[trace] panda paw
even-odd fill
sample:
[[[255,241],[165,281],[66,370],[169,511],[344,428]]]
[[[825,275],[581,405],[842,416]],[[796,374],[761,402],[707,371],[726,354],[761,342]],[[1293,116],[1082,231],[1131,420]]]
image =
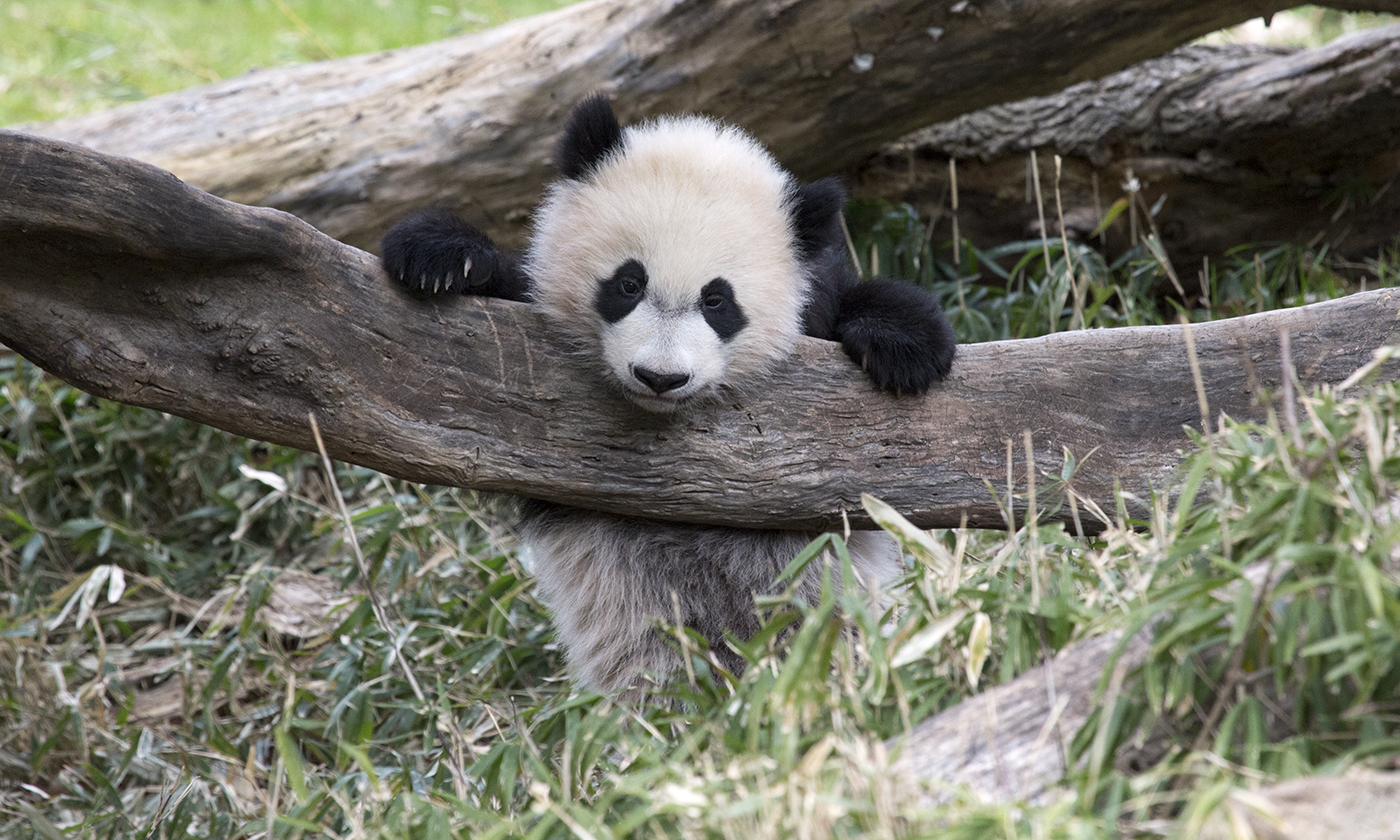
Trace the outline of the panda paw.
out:
[[[495,247],[494,243],[476,227],[445,211],[429,210],[415,213],[398,222],[382,239],[382,263],[388,274],[409,291],[428,295],[451,292],[499,297],[511,297],[503,292],[516,285],[512,261]]]
[[[956,352],[956,344],[951,326],[947,321],[937,300],[927,291],[908,284],[890,280],[878,279],[857,283],[842,296],[837,319],[836,336],[849,357],[863,368],[876,386],[899,395],[926,392],[931,385],[948,375]]]

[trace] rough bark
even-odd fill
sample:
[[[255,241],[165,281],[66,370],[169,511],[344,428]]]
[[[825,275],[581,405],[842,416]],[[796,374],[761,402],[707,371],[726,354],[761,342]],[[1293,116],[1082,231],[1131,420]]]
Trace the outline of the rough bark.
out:
[[[983,692],[919,724],[907,737],[891,742],[899,751],[894,770],[899,774],[966,787],[993,801],[1033,800],[1066,774],[1066,750],[1070,740],[1089,718],[1105,690],[1116,692],[1128,674],[1146,662],[1151,648],[1151,630],[1143,630],[1124,640],[1124,632],[1116,631],[1068,647],[1047,664],[1034,668],[1008,683]]]
[[[550,171],[548,157],[570,105],[595,89],[612,93],[625,120],[676,111],[704,111],[738,123],[753,131],[802,176],[821,176],[851,166],[908,131],[991,104],[1046,93],[1129,66],[1210,31],[1289,6],[1274,0],[1037,0],[929,4],[919,0],[599,0],[418,48],[248,73],[242,77],[78,118],[29,127],[36,132],[153,162],[205,190],[239,202],[284,208],[344,242],[373,249],[388,225],[411,209],[438,202],[464,211],[504,241],[518,243]],[[1342,7],[1400,11],[1400,0],[1344,0]]]
[[[1239,837],[1245,824],[1259,840],[1395,840],[1400,837],[1400,773],[1354,768],[1342,776],[1314,776],[1291,779],[1255,790],[1250,797],[1228,800],[1201,834],[1201,840],[1222,840]]]
[[[1344,255],[1364,257],[1393,242],[1400,227],[1400,122],[1400,22],[1343,37],[1314,50],[1294,51],[1242,46],[1191,46],[1094,82],[1076,85],[1058,94],[988,108],[914,133],[887,147],[856,176],[861,196],[902,199],[946,219],[949,203],[949,158],[957,158],[960,231],[981,247],[1039,236],[1038,212],[1029,183],[1029,150],[1038,148],[1048,224],[1057,236],[1053,154],[1064,155],[1061,184],[1067,228],[1082,238],[1097,227],[1102,209],[1121,196],[1130,170],[1142,183],[1147,207],[1166,197],[1156,220],[1168,252],[1183,275],[1193,276],[1204,255],[1216,260],[1231,247],[1250,242],[1330,243]],[[1112,229],[1110,246],[1120,250],[1128,244],[1126,215]]]
[[[895,771],[946,785],[967,787],[989,801],[1037,800],[1066,775],[1069,744],[1097,707],[1112,708],[1117,695],[1139,678],[1134,672],[1149,661],[1154,637],[1152,625],[1135,630],[1120,628],[1064,648],[1054,658],[1008,682],[970,698],[918,724],[907,736],[892,738],[888,745],[899,751]],[[1176,723],[1161,717],[1108,758],[1119,771],[1130,775],[1156,766],[1182,737]],[[1293,734],[1294,697],[1281,697],[1262,685],[1267,696],[1266,738],[1273,743]],[[1269,560],[1253,562],[1241,570],[1241,579],[1257,589],[1292,565]],[[1192,653],[1202,661],[1228,655],[1228,648],[1218,645]],[[1239,686],[1221,688],[1231,695]]]
[[[465,298],[424,302],[398,292],[371,255],[330,239],[286,213],[223,202],[143,163],[24,134],[0,133],[0,341],[63,378],[100,396],[174,413],[250,437],[310,449],[309,412],[316,412],[331,456],[417,481],[471,487],[660,519],[790,528],[838,526],[845,511],[863,526],[859,493],[871,491],[923,526],[1004,524],[986,485],[1005,486],[1008,440],[1020,459],[1023,429],[1033,432],[1037,467],[1057,475],[1066,448],[1082,460],[1072,482],[1076,491],[1111,511],[1116,482],[1142,499],[1166,484],[1200,416],[1181,326],[1080,332],[963,347],[951,377],[923,397],[896,398],[877,392],[834,343],[805,339],[764,388],[733,394],[682,419],[663,419],[634,410],[546,340],[540,320],[523,304]],[[1196,326],[1192,330],[1211,414],[1254,415],[1256,385],[1278,390],[1278,331],[1291,331],[1293,359],[1304,386],[1340,380],[1371,358],[1373,349],[1400,340],[1400,292],[1386,290],[1313,306]],[[1024,464],[1013,479],[1024,488]]]

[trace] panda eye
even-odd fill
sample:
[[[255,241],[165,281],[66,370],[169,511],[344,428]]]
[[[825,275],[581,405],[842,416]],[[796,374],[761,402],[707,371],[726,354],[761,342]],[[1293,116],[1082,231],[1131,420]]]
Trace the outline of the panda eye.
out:
[[[745,327],[748,320],[741,306],[736,299],[733,288],[724,278],[714,278],[701,289],[700,297],[701,313],[704,319],[722,341],[729,341]]]
[[[631,258],[618,267],[611,277],[599,280],[594,302],[594,308],[606,323],[616,323],[633,311],[642,301],[648,282],[646,270],[640,261]]]

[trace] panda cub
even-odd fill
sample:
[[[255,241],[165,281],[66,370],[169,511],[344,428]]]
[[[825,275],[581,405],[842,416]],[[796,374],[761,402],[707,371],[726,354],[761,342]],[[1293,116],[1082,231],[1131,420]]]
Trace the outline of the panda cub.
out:
[[[599,94],[576,106],[556,154],[560,174],[536,212],[534,237],[524,257],[500,250],[477,228],[440,210],[413,214],[396,225],[383,240],[383,264],[393,279],[418,294],[462,293],[529,301],[556,332],[595,365],[602,380],[640,408],[656,413],[676,413],[732,389],[754,388],[802,335],[837,341],[880,389],[916,395],[947,374],[956,352],[953,335],[936,299],[918,287],[883,279],[860,282],[850,266],[840,216],[846,194],[834,177],[801,185],[754,140],[739,129],[696,116],[668,117],[623,129],[606,98]],[[542,601],[551,609],[571,667],[581,683],[608,692],[633,686],[641,672],[665,674],[680,662],[655,628],[655,621],[680,622],[705,636],[719,661],[736,672],[744,662],[724,641],[726,631],[744,639],[758,630],[753,594],[774,592],[774,578],[817,534],[796,532],[664,523],[528,500],[522,504],[522,537],[532,556]],[[848,544],[855,571],[868,583],[887,581],[901,569],[896,545],[881,532],[853,532]],[[799,591],[815,603],[822,573],[814,568],[799,583]]]

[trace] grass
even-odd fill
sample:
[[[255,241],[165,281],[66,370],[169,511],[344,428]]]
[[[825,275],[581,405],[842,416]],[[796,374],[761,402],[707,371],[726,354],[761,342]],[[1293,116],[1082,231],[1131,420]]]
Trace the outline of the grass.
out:
[[[847,206],[854,252],[863,274],[878,273],[910,280],[939,294],[962,343],[1037,336],[1069,329],[1154,325],[1237,316],[1330,299],[1362,289],[1400,284],[1400,244],[1360,264],[1331,257],[1326,248],[1310,249],[1288,244],[1264,243],[1237,246],[1225,259],[1182,281],[1155,233],[1143,232],[1135,244],[1111,262],[1090,244],[1060,239],[1018,241],[983,250],[965,239],[960,243],[955,263],[952,243],[936,243],[930,238],[927,223],[911,205],[877,201],[856,201]]]
[[[1301,6],[1294,9],[1274,14],[1268,24],[1261,17],[1235,27],[1212,34],[1203,39],[1207,43],[1230,43],[1247,42],[1286,46],[1313,47],[1323,44],[1341,35],[1395,21],[1395,15],[1379,13],[1350,13],[1318,6]]]
[[[56,119],[234,76],[255,67],[273,66],[413,45],[492,26],[512,18],[558,8],[571,0],[243,0],[234,3],[211,0],[0,0],[0,124]]]
[[[1400,509],[1400,387],[1309,394],[1297,419],[1229,426],[1195,444],[1172,498],[1148,499],[1145,522],[1101,511],[1105,531],[1088,540],[1036,522],[1015,533],[893,530],[907,545],[908,573],[885,610],[828,589],[812,604],[785,593],[760,601],[766,627],[741,649],[749,664],[741,676],[722,671],[693,634],[670,630],[691,665],[666,702],[628,708],[572,685],[499,503],[462,490],[417,486],[289,449],[238,439],[195,423],[90,397],[6,355],[0,370],[0,838],[484,837],[488,838],[1187,837],[1230,823],[1250,801],[1238,792],[1275,780],[1400,762]],[[1125,256],[1109,263],[1078,243],[1031,241],[984,250],[929,241],[926,223],[907,207],[873,203],[850,208],[855,247],[865,265],[924,284],[942,295],[963,341],[1029,336],[1068,329],[1198,321],[1335,297],[1362,286],[1400,285],[1397,254],[1350,266],[1322,252],[1283,246],[1246,247],[1202,278],[1177,277],[1148,230]],[[386,47],[474,27],[521,9],[479,4],[252,2],[240,6],[131,0],[128,4],[27,2],[0,9],[24,26],[0,26],[4,121],[56,117],[266,64]],[[885,741],[973,693],[1014,678],[1077,639],[1151,624],[1156,638],[1148,664],[1100,707],[1070,744],[1071,771],[1041,803],[986,804],[964,790],[933,790],[893,769]],[[1040,488],[1073,475],[1071,462],[1046,468]],[[1161,747],[1148,761],[1130,762],[1145,740]]]

